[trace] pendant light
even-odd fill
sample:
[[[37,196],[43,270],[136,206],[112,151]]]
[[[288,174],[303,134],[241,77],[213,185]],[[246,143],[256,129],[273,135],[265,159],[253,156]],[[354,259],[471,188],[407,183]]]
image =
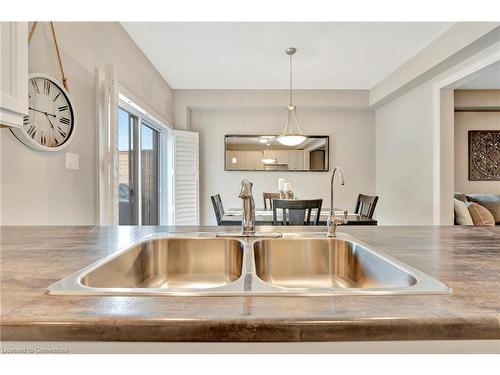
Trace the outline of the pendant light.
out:
[[[296,106],[293,105],[292,64],[292,56],[296,53],[297,49],[293,47],[289,47],[291,48],[286,49],[286,53],[289,57],[290,75],[290,81],[289,104],[286,108],[287,114],[285,127],[283,133],[277,137],[278,142],[284,145],[289,146],[296,146],[302,143],[306,140],[306,137],[303,135],[298,122],[296,114]]]
[[[277,136],[260,136],[258,140],[260,143],[265,144],[266,144],[273,141],[276,137]]]
[[[263,158],[260,160],[265,164],[273,164],[277,162],[277,161],[276,157],[272,154],[271,155],[270,144],[268,143],[265,150],[263,150]]]

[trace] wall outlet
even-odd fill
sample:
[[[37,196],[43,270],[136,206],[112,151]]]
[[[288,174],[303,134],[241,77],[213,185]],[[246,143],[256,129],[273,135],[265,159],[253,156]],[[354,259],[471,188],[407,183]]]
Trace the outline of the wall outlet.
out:
[[[66,153],[66,169],[74,170],[78,170],[79,168],[79,155],[74,153]]]

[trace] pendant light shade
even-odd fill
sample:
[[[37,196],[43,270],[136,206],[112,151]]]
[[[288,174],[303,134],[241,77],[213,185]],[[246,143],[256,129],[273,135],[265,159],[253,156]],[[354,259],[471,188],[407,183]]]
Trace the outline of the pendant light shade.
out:
[[[285,126],[283,133],[277,137],[277,141],[282,144],[288,146],[296,146],[304,142],[306,138],[303,134],[298,122],[296,112],[296,106],[293,105],[293,91],[292,68],[292,57],[298,49],[291,47],[286,50],[286,52],[290,59],[290,85],[289,94],[290,104],[286,108],[287,114]]]
[[[276,159],[270,158],[263,158],[262,161],[264,164],[272,164],[276,163]]]
[[[276,139],[282,144],[288,146],[295,146],[300,144],[305,141],[306,137],[303,135],[298,122],[296,112],[296,107],[291,105],[286,107],[287,113],[285,128],[283,134]]]
[[[263,150],[263,158],[260,160],[265,164],[273,164],[277,162],[277,159],[273,153],[272,155],[270,148],[270,144],[268,143],[265,150]]]

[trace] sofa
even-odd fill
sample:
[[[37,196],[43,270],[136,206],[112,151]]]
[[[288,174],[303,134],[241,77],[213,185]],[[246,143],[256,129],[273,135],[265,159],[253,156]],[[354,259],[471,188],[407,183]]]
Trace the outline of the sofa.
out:
[[[462,193],[454,192],[455,204],[455,225],[500,225],[500,194],[482,194]],[[473,223],[464,223],[463,211],[461,212],[459,205],[461,205],[455,201],[463,202],[472,215]],[[479,211],[479,217],[483,213],[490,218],[493,217],[494,224],[489,218],[488,224],[482,223],[480,219],[478,224],[476,220],[477,216],[477,211]],[[466,211],[464,215],[468,215]],[[487,213],[491,213],[491,216]]]

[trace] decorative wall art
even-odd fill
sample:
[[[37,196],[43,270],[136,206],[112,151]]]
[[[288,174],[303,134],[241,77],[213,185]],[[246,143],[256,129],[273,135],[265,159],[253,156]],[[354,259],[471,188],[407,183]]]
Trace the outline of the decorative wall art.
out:
[[[500,181],[500,130],[471,130],[469,133],[469,181]]]

